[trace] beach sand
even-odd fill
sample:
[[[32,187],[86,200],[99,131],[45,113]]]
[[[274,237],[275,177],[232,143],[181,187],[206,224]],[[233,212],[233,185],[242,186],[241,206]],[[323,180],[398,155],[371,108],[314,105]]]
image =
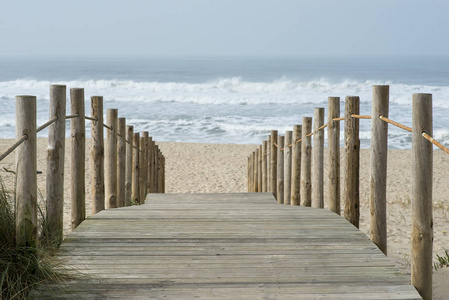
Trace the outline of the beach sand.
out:
[[[204,144],[161,142],[159,146],[166,158],[166,193],[211,193],[246,192],[247,157],[257,147],[254,145],[214,144]],[[411,150],[389,150],[388,161],[387,213],[388,217],[388,256],[404,274],[410,274],[411,192]],[[446,173],[449,168],[449,156],[441,151],[434,151],[434,162],[433,200],[434,208],[434,256],[444,254],[444,250],[449,248],[449,220],[448,216],[449,200],[449,178]],[[360,187],[360,198],[361,204],[360,229],[369,236],[369,208],[368,204],[369,194],[369,150],[364,148],[361,152]],[[64,220],[64,235],[70,233],[70,140],[66,139],[66,154]],[[434,272],[434,299],[446,299],[449,292],[449,268],[444,268]],[[43,172],[38,175],[38,188],[45,196],[46,160],[47,139],[38,139],[38,153],[37,170]],[[14,152],[0,163],[0,175],[8,187],[12,187],[14,183],[14,176],[3,168],[14,171]],[[91,181],[90,176],[90,139],[86,144],[86,191],[87,215],[91,215],[90,190]],[[13,143],[13,139],[2,139],[0,143],[0,153]],[[341,169],[341,176],[343,177],[344,163],[342,160]],[[327,179],[325,174],[325,198],[326,200]],[[327,166],[327,159],[325,154],[325,173]],[[344,202],[341,209],[344,211]]]

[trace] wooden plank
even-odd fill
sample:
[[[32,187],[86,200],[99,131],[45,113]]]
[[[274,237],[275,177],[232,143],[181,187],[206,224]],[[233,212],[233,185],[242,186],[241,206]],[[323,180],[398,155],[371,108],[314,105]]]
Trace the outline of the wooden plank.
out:
[[[83,299],[100,298],[132,298],[205,299],[227,298],[232,299],[276,298],[285,299],[312,299],[321,298],[344,299],[420,299],[416,291],[401,273],[367,237],[343,218],[327,210],[295,206],[279,206],[271,193],[230,194],[149,194],[144,205],[119,208],[103,211],[87,219],[63,241],[59,254],[64,263],[74,270],[77,279],[60,285],[49,285],[35,292],[34,298],[79,298]]]

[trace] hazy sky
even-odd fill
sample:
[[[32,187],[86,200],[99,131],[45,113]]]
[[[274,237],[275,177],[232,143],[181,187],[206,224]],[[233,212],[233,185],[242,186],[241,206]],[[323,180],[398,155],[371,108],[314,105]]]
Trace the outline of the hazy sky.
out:
[[[79,56],[83,55],[156,56],[372,56],[448,56],[449,42],[449,0],[443,0],[263,0],[117,0],[35,1],[5,0],[0,4],[0,55],[62,55]]]

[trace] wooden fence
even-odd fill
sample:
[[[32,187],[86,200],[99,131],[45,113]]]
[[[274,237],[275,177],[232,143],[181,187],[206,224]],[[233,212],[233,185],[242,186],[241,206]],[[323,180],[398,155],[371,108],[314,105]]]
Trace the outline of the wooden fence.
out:
[[[66,119],[71,119],[71,226],[73,231],[86,217],[85,190],[86,186],[85,181],[85,120],[91,121],[92,204],[92,215],[105,209],[121,207],[133,204],[143,204],[147,193],[165,193],[165,158],[147,131],[141,133],[135,132],[132,125],[126,125],[126,118],[118,118],[118,109],[106,109],[106,123],[103,122],[103,97],[94,95],[91,99],[91,116],[85,116],[85,105],[84,88],[74,88],[70,90],[71,115],[66,115],[66,85],[51,85],[50,90],[50,120],[36,129],[36,96],[16,96],[16,142],[0,156],[0,161],[15,150],[16,180],[15,194],[16,232],[16,242],[18,246],[34,246],[37,242],[37,188],[36,163],[37,159],[36,146],[37,132],[49,127],[47,158],[46,199],[46,220],[48,224],[48,237],[58,243],[63,239],[64,176]],[[106,128],[106,141],[104,137],[104,128]]]
[[[302,124],[293,126],[293,140],[291,131],[286,131],[285,136],[280,136],[276,130],[272,130],[267,140],[253,152],[248,159],[248,192],[273,192],[278,203],[309,206],[320,208],[324,207],[323,191],[324,163],[323,153],[324,149],[324,127],[328,129],[328,152],[329,166],[327,174],[329,180],[327,206],[335,213],[340,214],[340,121],[344,120],[345,162],[343,184],[344,188],[343,197],[345,202],[344,217],[358,228],[360,212],[359,191],[360,148],[359,133],[359,119],[371,119],[370,176],[370,239],[387,255],[387,227],[386,198],[387,176],[388,124],[394,125],[412,133],[412,227],[411,242],[412,248],[411,281],[424,299],[432,299],[432,258],[433,236],[432,201],[433,143],[449,154],[449,150],[432,138],[432,94],[412,94],[413,107],[412,118],[413,128],[402,125],[389,119],[389,86],[373,86],[372,115],[359,115],[359,97],[351,96],[346,97],[344,117],[340,117],[340,97],[328,97],[328,121],[324,125],[324,108],[316,108],[314,114],[314,125],[312,131],[312,118],[304,116]],[[313,148],[311,139],[313,135]]]

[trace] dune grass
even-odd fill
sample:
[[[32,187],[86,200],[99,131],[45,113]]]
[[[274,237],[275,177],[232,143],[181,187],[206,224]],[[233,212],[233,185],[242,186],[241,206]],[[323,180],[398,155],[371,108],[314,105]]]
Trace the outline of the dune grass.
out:
[[[15,230],[14,197],[8,192],[0,177],[0,276],[0,299],[26,299],[31,290],[41,284],[47,282],[60,282],[68,278],[60,264],[53,256],[56,250],[58,245],[48,240],[42,239],[38,247],[17,247],[15,239]],[[39,209],[40,218],[39,223],[39,237],[45,236],[46,228],[45,216],[41,209]]]

